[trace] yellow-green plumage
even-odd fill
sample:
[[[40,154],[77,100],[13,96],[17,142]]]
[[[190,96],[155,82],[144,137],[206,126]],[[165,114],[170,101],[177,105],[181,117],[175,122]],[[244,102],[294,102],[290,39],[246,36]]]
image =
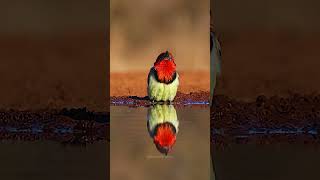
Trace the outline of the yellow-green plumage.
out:
[[[179,122],[177,116],[176,111],[173,105],[161,105],[157,104],[149,108],[148,113],[148,126],[149,132],[153,132],[156,126],[159,124],[167,122],[171,123],[175,128],[177,134],[178,130]]]
[[[156,72],[153,67],[151,69],[148,76],[148,95],[150,100],[159,101],[173,101],[176,95],[179,84],[179,76],[177,72],[175,78],[171,83],[168,84],[159,82],[156,78]]]

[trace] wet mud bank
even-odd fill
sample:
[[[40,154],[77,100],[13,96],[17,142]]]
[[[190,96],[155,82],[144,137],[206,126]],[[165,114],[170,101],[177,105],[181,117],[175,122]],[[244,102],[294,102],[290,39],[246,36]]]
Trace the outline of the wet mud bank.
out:
[[[286,97],[272,96],[273,97],[258,96],[255,101],[247,102],[241,101],[224,96],[215,96],[213,104],[211,108],[211,144],[215,146],[226,145],[233,143],[250,143],[259,144],[282,143],[320,143],[320,95],[310,95],[292,94]],[[81,109],[69,109],[53,110],[31,111],[0,110],[0,139],[25,140],[29,141],[38,140],[51,140],[69,144],[84,144],[102,140],[110,141],[109,136],[109,131],[110,113],[89,112],[85,107]],[[174,103],[178,108],[185,106],[197,104],[204,107],[208,107],[209,92],[200,92],[187,94],[178,93]],[[128,106],[137,107],[141,106],[146,107],[151,105],[147,97],[111,97],[111,106]]]
[[[188,94],[179,92],[177,94],[174,101],[171,103],[176,106],[177,106],[198,105],[208,107],[209,103],[209,100],[210,92],[201,91],[199,92],[192,92]],[[141,97],[135,96],[119,96],[117,97],[113,96],[110,101],[110,105],[117,106],[130,106],[137,107],[142,106],[147,107],[151,105],[152,105],[148,97],[148,96]]]
[[[320,143],[320,95],[311,95],[291,94],[287,97],[271,96],[273,97],[258,96],[255,101],[249,102],[240,101],[223,96],[218,96],[214,97],[214,102],[211,108],[211,142],[218,145],[224,145],[230,143],[251,143],[266,144],[279,142],[294,143]]]
[[[21,140],[25,141],[46,140],[50,140],[60,142],[64,144],[84,144],[102,140],[108,140],[109,128],[109,113],[89,112],[85,107],[80,109],[45,110],[37,111],[17,111],[13,110],[5,111],[0,111],[0,140]]]

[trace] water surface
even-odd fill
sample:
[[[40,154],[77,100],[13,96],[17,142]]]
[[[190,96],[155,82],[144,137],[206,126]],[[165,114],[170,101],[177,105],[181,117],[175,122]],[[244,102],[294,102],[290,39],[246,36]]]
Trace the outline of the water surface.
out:
[[[63,145],[59,143],[50,141],[36,141],[32,142],[14,141],[2,141],[0,144],[0,151],[1,149],[0,157],[1,161],[0,166],[0,171],[1,179],[8,180],[92,180],[106,180],[109,176],[109,156],[108,158],[109,151],[107,141],[101,141],[86,145],[87,146],[69,145]]]
[[[250,180],[292,180],[315,179],[319,179],[320,173],[319,174],[320,151],[320,147],[315,145],[293,144],[273,144],[265,145],[233,144],[229,147],[224,149],[219,149],[215,148],[213,153],[215,173],[216,173],[216,179],[221,180],[243,180],[241,179]]]
[[[119,180],[123,179],[130,180],[179,180],[210,179],[210,139],[209,134],[210,130],[209,113],[209,108],[203,107],[194,108],[191,106],[179,107],[172,109],[172,107],[160,107],[156,108],[152,106],[148,108],[143,107],[133,108],[121,106],[113,106],[111,109],[111,130],[110,134],[111,138],[111,146],[110,153],[111,163],[110,172],[111,180]],[[159,122],[170,122],[170,127],[175,127],[172,129],[177,129],[176,140],[170,152],[166,155],[157,148],[150,130],[150,124],[162,124]]]

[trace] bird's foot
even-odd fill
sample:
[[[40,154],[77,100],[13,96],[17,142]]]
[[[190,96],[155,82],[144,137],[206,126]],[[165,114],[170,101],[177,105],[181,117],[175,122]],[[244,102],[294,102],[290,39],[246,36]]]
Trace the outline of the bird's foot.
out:
[[[152,100],[151,101],[151,105],[155,105],[156,103],[154,99]]]

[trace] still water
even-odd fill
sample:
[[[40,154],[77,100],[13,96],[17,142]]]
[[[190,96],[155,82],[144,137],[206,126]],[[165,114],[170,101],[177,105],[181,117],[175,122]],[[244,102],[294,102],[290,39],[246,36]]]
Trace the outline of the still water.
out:
[[[320,173],[319,174],[320,151],[320,147],[315,145],[293,144],[273,144],[265,145],[233,144],[229,147],[224,149],[215,149],[213,154],[216,179],[221,180],[294,180],[315,179],[319,179]]]
[[[210,136],[209,107],[195,107],[190,106],[180,107],[175,107],[171,105],[156,105],[147,108],[143,107],[133,108],[121,106],[115,106],[111,107],[111,129],[110,133],[111,139],[110,160],[110,172],[111,180],[181,180],[210,179]]]
[[[109,163],[108,158],[109,151],[107,142],[103,141],[97,142],[83,146],[79,146],[63,145],[59,143],[50,141],[37,141],[33,142],[13,141],[2,141],[0,144],[0,178],[4,180],[106,180],[109,176]]]

